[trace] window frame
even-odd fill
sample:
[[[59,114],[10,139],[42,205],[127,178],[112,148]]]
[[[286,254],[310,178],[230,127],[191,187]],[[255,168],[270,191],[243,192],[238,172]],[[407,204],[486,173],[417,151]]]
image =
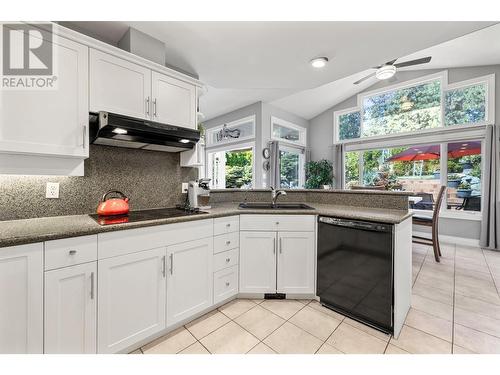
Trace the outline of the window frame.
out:
[[[305,148],[307,145],[307,129],[301,126],[274,116],[271,116],[270,139],[284,144],[293,145]],[[299,141],[292,141],[277,137],[274,136],[274,126],[275,124],[283,127],[299,131]]]
[[[206,135],[205,139],[206,147],[217,148],[224,145],[242,142],[243,141],[247,141],[256,138],[256,115],[252,115],[225,123],[226,127],[230,129],[242,124],[250,122],[252,123],[252,135],[238,138],[229,138],[225,140],[215,143],[212,140],[212,136],[223,128],[224,124],[214,127],[206,129]]]
[[[252,189],[255,189],[256,177],[256,156],[255,152],[256,148],[256,144],[254,140],[253,142],[238,143],[228,147],[227,145],[219,147],[214,147],[205,150],[205,158],[206,162],[205,169],[205,173],[206,177],[211,179],[210,185],[212,189],[218,189],[222,190],[229,189],[234,189],[232,188],[218,188],[212,187],[213,177],[209,160],[210,160],[209,154],[213,153],[224,152],[229,152],[247,149],[251,149],[253,157],[252,158]],[[240,189],[241,190],[250,190],[248,189]]]
[[[381,140],[397,139],[403,137],[409,139],[416,136],[421,136],[439,134],[445,132],[449,132],[466,131],[470,128],[475,128],[495,123],[495,73],[450,84],[448,82],[448,70],[439,72],[382,88],[360,93],[357,96],[357,106],[333,112],[333,144],[351,144],[371,142],[375,142]],[[373,96],[397,90],[416,86],[430,82],[436,80],[440,80],[441,88],[441,127],[410,132],[403,132],[395,134],[356,138],[343,140],[339,140],[339,116],[359,111],[361,115],[360,134],[363,134],[363,119],[364,115],[363,106],[363,102],[364,98]],[[445,92],[459,88],[472,86],[486,82],[487,88],[486,114],[487,120],[480,123],[457,124],[446,126],[444,124],[444,106]]]
[[[293,146],[285,144],[278,143],[279,146],[278,153],[282,150],[286,152],[297,154],[299,155],[299,185],[296,189],[303,189],[305,184],[305,161],[306,157],[305,152],[306,152],[305,148]],[[281,163],[280,165],[280,189],[281,187]]]

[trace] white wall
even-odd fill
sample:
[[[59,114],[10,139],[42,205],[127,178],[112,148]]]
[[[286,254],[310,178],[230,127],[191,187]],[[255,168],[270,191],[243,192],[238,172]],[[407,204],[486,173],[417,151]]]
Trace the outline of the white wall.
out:
[[[328,159],[333,161],[333,113],[336,111],[353,107],[357,105],[357,95],[355,95],[329,109],[310,120],[309,135],[312,160]],[[500,65],[487,66],[456,68],[448,69],[448,82],[453,83],[494,73],[495,75],[495,85],[497,94],[495,100],[495,115],[497,119],[500,114]],[[480,233],[481,222],[476,220],[459,219],[451,218],[440,218],[440,232],[444,235],[475,239],[479,239]],[[446,69],[439,69],[437,70],[426,70],[402,72],[396,73],[397,80],[392,82],[381,81],[363,91],[370,91],[413,79],[441,71]]]
[[[223,125],[223,124],[249,116],[254,115],[256,116],[255,160],[255,170],[256,174],[255,178],[256,188],[268,187],[268,176],[262,167],[263,163],[262,151],[267,145],[271,138],[271,117],[276,117],[288,121],[305,128],[309,129],[309,121],[269,104],[261,102],[257,102],[209,120],[203,122],[203,126],[207,129]],[[244,143],[249,142],[246,139]],[[234,143],[233,146],[239,143]],[[309,130],[308,135],[309,138]]]

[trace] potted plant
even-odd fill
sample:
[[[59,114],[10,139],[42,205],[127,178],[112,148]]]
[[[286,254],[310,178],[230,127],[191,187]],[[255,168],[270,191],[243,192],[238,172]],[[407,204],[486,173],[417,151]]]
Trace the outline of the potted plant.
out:
[[[333,181],[333,165],[331,161],[324,159],[317,161],[310,161],[306,163],[305,168],[306,176],[305,189],[318,189],[323,188],[324,185],[332,185]]]
[[[469,182],[464,182],[466,181],[462,182],[461,182],[457,190],[457,197],[460,198],[466,198],[470,197],[472,192],[471,185]]]
[[[447,183],[448,187],[453,188],[457,188],[460,184],[462,179],[461,175],[457,174],[449,174],[448,177],[448,181]]]

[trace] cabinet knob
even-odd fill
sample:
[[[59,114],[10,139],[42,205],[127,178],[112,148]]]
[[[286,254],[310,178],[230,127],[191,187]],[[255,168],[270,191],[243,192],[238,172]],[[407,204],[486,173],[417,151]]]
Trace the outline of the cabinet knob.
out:
[[[226,245],[230,245],[231,241],[227,240],[229,241],[226,241]]]
[[[227,226],[225,227],[229,227],[228,228],[232,225],[229,223],[225,225]]]
[[[231,284],[228,282],[226,282],[225,285],[228,286]]]
[[[229,263],[230,262],[230,258],[226,258],[226,262]]]
[[[74,255],[78,252],[75,250],[70,250],[69,253],[69,255]]]
[[[276,223],[276,225],[279,225],[280,224],[278,220]]]

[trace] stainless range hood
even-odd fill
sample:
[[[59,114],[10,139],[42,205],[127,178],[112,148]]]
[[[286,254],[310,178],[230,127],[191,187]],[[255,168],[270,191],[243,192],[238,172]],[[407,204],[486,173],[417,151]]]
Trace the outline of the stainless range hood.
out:
[[[101,112],[89,114],[89,125],[90,143],[101,145],[170,152],[176,152],[188,150],[193,148],[200,138],[200,131],[170,125],[102,111]]]

